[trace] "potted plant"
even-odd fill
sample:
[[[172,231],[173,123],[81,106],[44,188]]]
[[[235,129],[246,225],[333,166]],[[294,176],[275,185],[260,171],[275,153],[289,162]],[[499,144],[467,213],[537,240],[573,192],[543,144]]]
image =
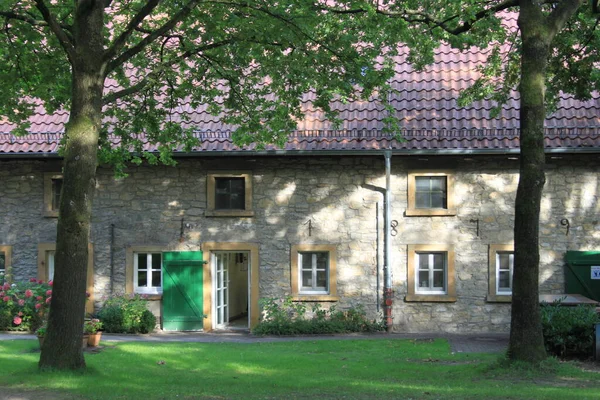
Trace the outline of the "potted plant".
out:
[[[84,334],[88,336],[88,340],[87,344],[92,347],[98,346],[102,333],[100,330],[103,326],[102,322],[98,319],[95,318],[85,321],[84,326]]]
[[[40,347],[41,348],[43,344],[47,330],[47,326],[45,325],[43,325],[35,331],[36,335],[37,335]]]

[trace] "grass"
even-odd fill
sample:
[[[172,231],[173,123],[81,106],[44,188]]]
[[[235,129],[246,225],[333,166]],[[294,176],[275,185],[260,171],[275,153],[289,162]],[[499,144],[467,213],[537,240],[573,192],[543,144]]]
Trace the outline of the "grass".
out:
[[[508,368],[500,362],[498,354],[451,354],[447,341],[375,340],[303,341],[280,343],[237,344],[193,343],[123,343],[108,346],[99,354],[86,354],[88,369],[86,373],[37,372],[38,350],[37,342],[24,340],[0,341],[0,399],[4,390],[11,394],[29,392],[30,398],[69,399],[308,399],[378,399],[382,398],[427,399],[600,399],[600,373],[585,372],[568,363],[549,362],[545,370],[537,370]]]

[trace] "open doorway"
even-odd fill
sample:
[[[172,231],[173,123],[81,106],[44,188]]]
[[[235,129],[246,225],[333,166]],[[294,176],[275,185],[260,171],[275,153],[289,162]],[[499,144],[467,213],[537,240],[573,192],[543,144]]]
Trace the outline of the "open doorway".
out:
[[[250,270],[250,253],[247,251],[215,251],[212,253],[213,299],[212,303],[213,305],[213,327],[216,329],[249,329],[249,306],[250,298],[249,294]]]

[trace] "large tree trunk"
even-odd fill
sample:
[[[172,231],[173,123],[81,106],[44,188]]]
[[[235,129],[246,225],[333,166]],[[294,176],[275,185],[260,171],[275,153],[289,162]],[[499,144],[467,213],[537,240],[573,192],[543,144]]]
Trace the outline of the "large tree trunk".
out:
[[[541,18],[542,14],[522,6],[519,21],[523,45],[521,65],[520,102],[520,143],[521,147],[520,166],[520,176],[516,198],[514,235],[515,247],[511,325],[509,355],[511,359],[532,362],[538,362],[546,358],[541,324],[539,300],[539,218],[542,193],[545,182],[544,166],[545,162],[544,141],[545,103],[545,78],[549,48],[549,42]]]
[[[72,60],[72,99],[69,122],[66,127],[64,151],[63,182],[59,210],[54,282],[47,332],[38,366],[43,369],[83,369],[85,365],[82,349],[82,341],[86,296],[86,283],[90,226],[93,194],[94,194],[99,131],[101,126],[102,98],[104,79],[102,68],[102,50],[103,8],[96,2],[79,2],[74,25],[74,43],[76,55]]]

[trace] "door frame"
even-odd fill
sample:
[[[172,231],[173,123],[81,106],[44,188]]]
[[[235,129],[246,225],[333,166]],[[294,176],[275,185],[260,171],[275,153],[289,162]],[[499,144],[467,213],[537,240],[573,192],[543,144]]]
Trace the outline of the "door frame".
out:
[[[249,252],[249,282],[250,286],[249,291],[250,298],[249,305],[249,326],[251,330],[258,323],[259,315],[259,309],[258,305],[259,301],[259,245],[255,243],[227,242],[204,242],[202,246],[204,261],[207,261],[209,268],[204,268],[204,302],[203,311],[206,316],[204,326],[204,331],[210,331],[214,329],[213,324],[213,268],[211,263],[213,252]]]

